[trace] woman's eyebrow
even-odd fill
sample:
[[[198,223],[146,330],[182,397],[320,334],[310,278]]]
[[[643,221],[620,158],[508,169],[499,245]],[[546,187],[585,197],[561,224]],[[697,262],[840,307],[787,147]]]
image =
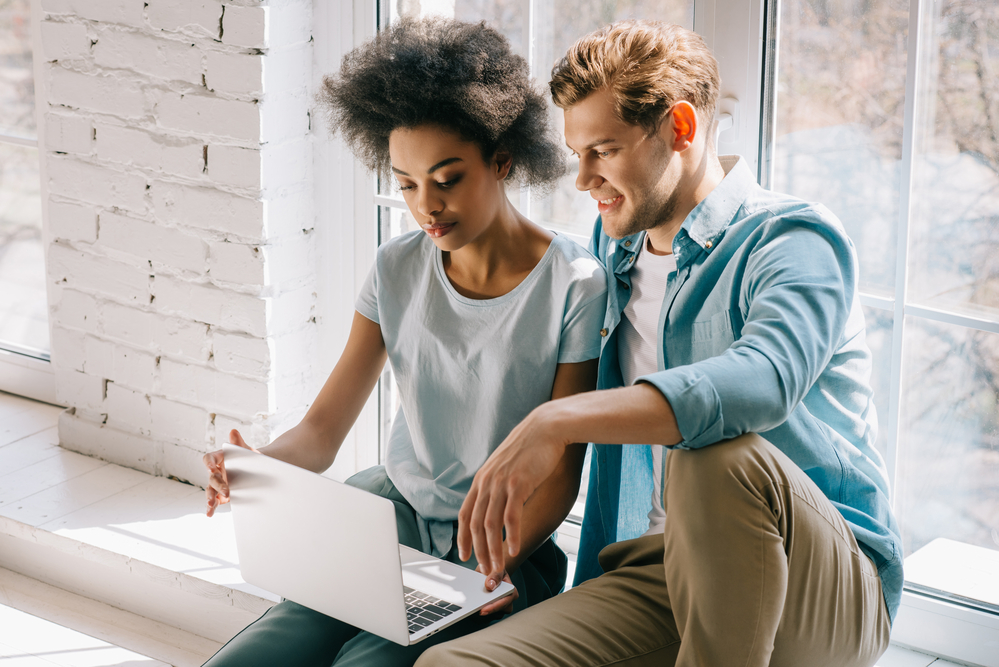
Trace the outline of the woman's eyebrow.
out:
[[[458,162],[463,162],[462,158],[456,157],[451,157],[437,163],[428,169],[426,173],[431,174],[437,170],[451,164]],[[405,176],[410,176],[410,174],[399,169],[392,165],[392,171],[397,174]]]
[[[427,173],[430,174],[443,167],[454,163],[464,161],[458,157],[452,157],[441,161],[431,167],[427,171]]]

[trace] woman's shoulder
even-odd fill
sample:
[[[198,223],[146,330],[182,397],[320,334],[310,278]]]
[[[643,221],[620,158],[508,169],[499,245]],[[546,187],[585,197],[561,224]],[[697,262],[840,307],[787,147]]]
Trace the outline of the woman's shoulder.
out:
[[[427,235],[421,230],[407,232],[383,242],[379,245],[377,252],[377,261],[384,268],[398,268],[409,263],[419,263],[415,266],[425,267],[429,258],[433,253],[436,247]]]
[[[565,273],[570,282],[577,283],[589,284],[600,289],[606,289],[606,275],[602,263],[598,260],[583,246],[564,234],[557,234],[551,243],[553,247],[553,266],[554,270]]]

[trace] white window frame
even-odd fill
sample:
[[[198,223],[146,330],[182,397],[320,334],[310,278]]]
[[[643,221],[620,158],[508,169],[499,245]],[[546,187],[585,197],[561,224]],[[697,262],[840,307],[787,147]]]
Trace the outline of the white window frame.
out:
[[[719,62],[722,84],[718,117],[729,114],[718,140],[718,152],[742,155],[765,187],[771,184],[774,126],[776,56],[781,0],[694,0],[694,30],[703,36]],[[345,344],[354,300],[374,257],[378,229],[374,217],[377,205],[404,208],[402,200],[375,194],[375,180],[353,161],[341,144],[318,141],[316,154],[317,204],[323,266],[337,268],[321,278],[324,284],[338,286],[321,298],[324,368],[329,370]],[[887,464],[893,490],[898,465],[897,440],[902,370],[902,338],[905,316],[958,325],[999,334],[999,322],[940,311],[906,303],[906,266],[912,168],[912,138],[916,112],[915,93],[919,67],[918,48],[923,35],[913,26],[919,26],[930,0],[914,0],[910,3],[908,58],[902,174],[898,227],[897,270],[893,297],[861,293],[863,306],[892,311],[894,318],[891,355],[891,378],[887,424],[889,430]],[[999,616],[906,590],[893,630],[893,642],[948,658],[991,667],[999,667]],[[344,53],[374,35],[379,0],[352,0],[337,8],[316,2],[317,73],[335,71]],[[356,425],[348,447],[356,470],[378,462],[379,416],[376,392]],[[525,0],[529,25],[535,15],[534,5],[544,0]],[[382,422],[388,424],[392,415],[383,415]],[[332,39],[324,52],[321,42]]]
[[[8,343],[0,343],[0,391],[19,395],[57,405],[54,373],[49,354]],[[45,248],[49,245],[47,182],[45,166],[43,103],[47,98],[43,64],[37,55],[42,53],[40,32],[41,0],[32,0],[30,4],[31,17],[30,24],[33,59],[32,59],[36,101],[35,111],[38,140],[30,140],[0,135],[0,142],[38,148],[42,215],[42,243]],[[48,304],[53,303],[52,294],[53,287],[46,282]],[[51,334],[51,318],[49,324]]]

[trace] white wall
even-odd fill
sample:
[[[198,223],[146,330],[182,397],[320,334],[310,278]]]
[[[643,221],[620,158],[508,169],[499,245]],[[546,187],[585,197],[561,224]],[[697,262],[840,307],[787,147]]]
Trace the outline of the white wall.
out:
[[[53,364],[59,401],[69,407],[58,426],[62,446],[155,474],[201,482],[200,454],[225,442],[229,428],[239,427],[251,443],[261,444],[298,421],[316,390],[315,256],[309,85],[312,78],[311,2],[300,0],[222,2],[213,0],[42,0],[39,102],[43,117],[43,169],[47,198],[45,216]]]

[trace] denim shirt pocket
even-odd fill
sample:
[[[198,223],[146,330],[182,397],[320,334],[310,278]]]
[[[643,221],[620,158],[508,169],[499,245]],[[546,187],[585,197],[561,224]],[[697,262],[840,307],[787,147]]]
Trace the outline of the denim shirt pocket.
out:
[[[731,310],[724,310],[713,315],[709,318],[693,321],[691,332],[692,339],[691,344],[692,360],[697,361],[720,355],[726,351],[735,341],[736,335],[733,321],[736,317],[737,313]]]

